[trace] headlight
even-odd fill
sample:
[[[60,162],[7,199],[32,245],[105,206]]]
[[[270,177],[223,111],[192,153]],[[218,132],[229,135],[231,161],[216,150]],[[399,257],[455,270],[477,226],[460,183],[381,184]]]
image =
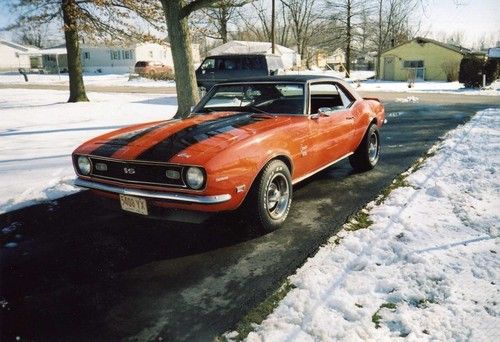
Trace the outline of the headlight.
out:
[[[193,189],[199,189],[203,186],[205,181],[205,177],[203,172],[200,168],[196,167],[189,167],[186,173],[186,181],[188,186]]]
[[[84,156],[79,156],[78,159],[78,168],[81,174],[84,175],[89,175],[91,171],[91,164],[89,158]]]

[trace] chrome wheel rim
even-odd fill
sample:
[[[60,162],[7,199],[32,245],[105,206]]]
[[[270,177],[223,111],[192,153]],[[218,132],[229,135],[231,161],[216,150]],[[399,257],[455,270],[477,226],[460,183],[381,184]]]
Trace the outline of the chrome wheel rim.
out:
[[[289,202],[290,194],[288,181],[284,175],[278,173],[273,176],[268,184],[266,191],[266,201],[267,211],[270,217],[274,219],[280,219],[286,214]]]
[[[369,140],[368,151],[368,156],[371,164],[373,164],[377,161],[379,153],[379,150],[378,137],[376,133],[374,133],[370,136]]]

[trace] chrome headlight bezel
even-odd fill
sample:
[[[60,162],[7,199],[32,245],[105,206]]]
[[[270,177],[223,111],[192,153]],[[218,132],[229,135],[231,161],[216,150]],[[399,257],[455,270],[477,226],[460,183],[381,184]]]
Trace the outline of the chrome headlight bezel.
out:
[[[204,171],[202,168],[194,166],[189,166],[191,167],[188,167],[185,173],[185,182],[188,187],[194,190],[198,190],[202,189],[205,185],[206,181],[206,176]]]
[[[80,174],[86,176],[90,175],[92,168],[92,164],[89,157],[83,156],[78,156],[77,161],[77,167]]]

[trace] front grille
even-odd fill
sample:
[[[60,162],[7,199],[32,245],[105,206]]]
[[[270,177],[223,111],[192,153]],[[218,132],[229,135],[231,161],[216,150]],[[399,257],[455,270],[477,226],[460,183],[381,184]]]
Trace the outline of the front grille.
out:
[[[162,163],[139,162],[131,161],[123,161],[112,159],[102,158],[90,156],[92,166],[91,177],[114,180],[130,183],[157,185],[165,186],[184,187],[186,186],[183,180],[184,166]],[[179,179],[168,178],[165,173],[169,170],[180,175]]]

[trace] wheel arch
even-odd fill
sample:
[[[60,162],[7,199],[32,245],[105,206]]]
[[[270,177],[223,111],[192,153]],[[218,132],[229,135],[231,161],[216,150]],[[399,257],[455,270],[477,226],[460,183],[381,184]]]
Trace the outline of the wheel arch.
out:
[[[261,174],[263,170],[267,164],[274,160],[279,160],[283,162],[288,168],[293,180],[293,162],[290,156],[287,155],[283,153],[278,153],[280,154],[274,154],[267,158],[261,163],[259,167],[259,171],[256,173],[251,182],[249,185],[247,193],[245,194],[245,198],[242,200],[244,201],[254,186],[255,182]]]

